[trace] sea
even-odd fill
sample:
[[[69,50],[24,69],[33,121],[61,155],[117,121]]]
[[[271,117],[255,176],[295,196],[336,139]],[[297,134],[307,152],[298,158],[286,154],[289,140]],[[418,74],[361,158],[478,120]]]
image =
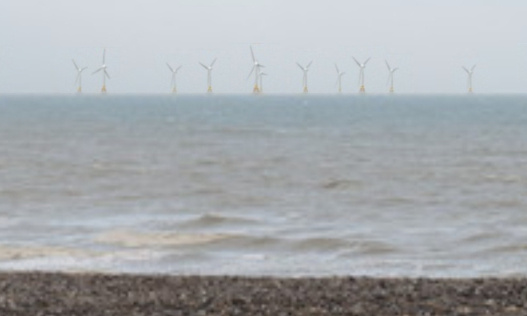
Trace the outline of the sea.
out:
[[[350,276],[466,278],[527,276],[527,95],[151,95],[0,95],[0,271],[49,271],[188,275],[224,275],[298,277]]]

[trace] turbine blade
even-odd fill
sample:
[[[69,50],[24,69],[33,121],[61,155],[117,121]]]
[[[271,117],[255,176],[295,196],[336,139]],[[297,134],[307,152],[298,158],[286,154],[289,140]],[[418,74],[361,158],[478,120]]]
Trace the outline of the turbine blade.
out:
[[[202,63],[200,62],[198,63],[204,68],[208,70],[209,70],[209,67],[208,67]]]
[[[400,69],[397,67],[393,69],[392,72],[393,73],[398,70]]]
[[[249,74],[250,75],[248,75],[246,80],[250,78],[250,77],[253,73],[256,67],[257,66],[253,66]]]
[[[470,72],[466,67],[462,66],[462,69],[466,72],[467,72],[468,75]]]
[[[361,66],[361,65],[356,58],[352,56],[353,59],[360,68]]]
[[[250,46],[250,49],[253,62],[257,62],[256,61],[255,57],[252,46]]]
[[[72,60],[72,61],[77,71],[79,71],[80,68],[79,68],[73,59]]]
[[[391,72],[392,70],[388,62],[387,61],[386,59],[385,61],[386,65],[389,71]]]
[[[338,74],[340,74],[339,68],[338,67],[336,63],[335,66],[335,67]]]
[[[97,73],[101,71],[103,68],[102,67],[98,69],[92,73],[92,75]]]
[[[174,70],[167,62],[166,64],[167,66],[172,73],[174,72]]]
[[[297,61],[296,65],[297,64],[299,68],[303,71],[305,70],[304,67],[302,67]]]
[[[217,59],[216,57],[211,64],[210,67],[212,68],[214,65]]]
[[[176,68],[175,72],[177,73],[182,67],[183,66],[178,66],[180,67]]]
[[[471,69],[471,72],[473,72],[476,67],[476,63]]]
[[[89,67],[85,67],[81,69],[80,72],[82,72],[88,68]]]
[[[306,69],[309,69],[313,62],[314,61],[310,61],[310,62],[306,67]]]
[[[111,79],[110,76],[106,70],[104,70],[104,72],[105,76],[109,79]]]
[[[367,63],[368,63],[371,58],[370,56],[364,63],[364,65],[365,67]]]
[[[105,60],[106,50],[105,48],[103,51],[103,66],[105,64]]]

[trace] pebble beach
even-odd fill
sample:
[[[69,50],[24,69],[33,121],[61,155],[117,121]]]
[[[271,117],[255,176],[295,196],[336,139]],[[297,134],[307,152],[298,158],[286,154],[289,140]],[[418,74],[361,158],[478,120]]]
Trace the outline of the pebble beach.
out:
[[[345,277],[323,278],[276,278],[139,275],[84,274],[24,272],[24,273],[0,273],[0,314],[4,316],[41,315],[98,315],[150,315],[348,315],[527,315],[527,279],[424,279]]]

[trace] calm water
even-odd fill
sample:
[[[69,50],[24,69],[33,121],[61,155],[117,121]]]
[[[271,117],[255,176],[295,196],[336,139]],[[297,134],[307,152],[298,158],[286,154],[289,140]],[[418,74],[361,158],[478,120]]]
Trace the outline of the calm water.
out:
[[[527,96],[176,96],[0,96],[0,269],[125,272],[132,273],[225,274],[293,276],[351,275],[461,277],[527,275]]]

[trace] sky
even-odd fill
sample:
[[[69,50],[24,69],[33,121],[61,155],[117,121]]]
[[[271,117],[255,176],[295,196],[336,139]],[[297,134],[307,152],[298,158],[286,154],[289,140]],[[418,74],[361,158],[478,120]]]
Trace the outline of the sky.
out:
[[[107,0],[6,0],[0,2],[0,93],[74,93],[76,72],[70,59],[89,69],[83,74],[84,92],[96,93],[101,89],[102,77],[91,73],[101,65],[103,48],[107,49],[107,65],[111,79],[106,83],[109,93],[169,93],[171,75],[165,62],[182,67],[178,77],[178,92],[183,93],[202,93],[206,91],[207,73],[197,62],[209,63],[217,57],[213,73],[213,88],[216,93],[248,93],[252,91],[253,80],[247,78],[252,66],[249,45],[253,46],[257,59],[266,66],[264,88],[266,93],[298,93],[302,91],[302,73],[295,62],[306,64],[313,61],[309,74],[309,90],[315,93],[333,93],[337,90],[335,63],[347,74],[343,77],[344,93],[357,93],[359,70],[351,56],[361,60],[371,57],[365,72],[366,90],[370,93],[384,93],[388,90],[386,60],[393,66],[400,68],[395,77],[395,90],[400,93],[464,93],[466,89],[466,75],[461,67],[477,64],[474,76],[474,91],[482,93],[527,93],[527,0],[441,0],[370,0],[366,1],[344,0]]]

